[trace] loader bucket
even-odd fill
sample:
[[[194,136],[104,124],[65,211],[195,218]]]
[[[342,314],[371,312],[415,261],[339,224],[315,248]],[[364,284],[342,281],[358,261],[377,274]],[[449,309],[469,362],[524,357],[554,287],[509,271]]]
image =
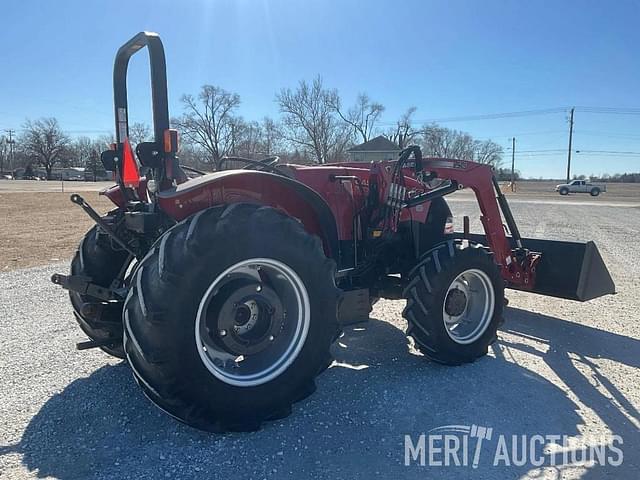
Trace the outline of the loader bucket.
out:
[[[509,288],[519,289],[536,293],[543,295],[579,301],[586,301],[606,295],[615,293],[615,285],[604,262],[594,242],[590,241],[586,243],[522,238],[522,245],[530,251],[542,253],[541,258],[536,269],[536,276],[534,288],[529,291],[514,285],[508,285]],[[469,239],[486,244],[485,235],[469,235]],[[509,238],[514,248],[515,246],[511,238]]]
[[[615,286],[607,268],[602,259],[595,243],[591,241],[583,243],[534,239],[523,239],[522,243],[525,248],[543,254],[536,270],[536,279],[533,291],[539,294],[580,301],[586,301],[606,295],[615,293]]]

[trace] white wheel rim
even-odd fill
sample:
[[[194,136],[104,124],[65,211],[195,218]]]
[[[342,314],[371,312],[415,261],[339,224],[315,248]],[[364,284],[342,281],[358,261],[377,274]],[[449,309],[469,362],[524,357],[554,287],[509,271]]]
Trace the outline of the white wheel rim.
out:
[[[484,271],[477,269],[470,269],[462,272],[453,280],[448,288],[443,304],[442,311],[445,329],[450,338],[456,343],[466,345],[477,341],[486,331],[492,319],[495,307],[495,294],[492,282],[489,277]]]
[[[215,278],[204,294],[200,302],[195,325],[195,341],[200,358],[207,369],[218,379],[228,384],[241,387],[257,386],[273,380],[283,373],[296,359],[305,343],[310,325],[310,303],[305,285],[293,269],[278,260],[267,258],[251,258],[232,265]],[[229,315],[224,315],[230,307],[235,313],[234,322],[243,309],[248,314],[247,320],[241,325],[232,324],[230,328],[217,329],[219,324],[230,325]],[[255,287],[253,297],[234,302],[231,308],[230,303],[240,290],[235,288],[233,282],[243,283],[243,291]],[[257,324],[266,331],[254,345],[244,338]],[[235,350],[227,344],[240,345],[245,343],[247,348],[262,349],[253,354],[239,354],[240,350]],[[261,321],[257,320],[257,299],[260,304],[268,305],[267,310],[272,312],[266,314]],[[222,305],[217,316],[211,311],[212,301]],[[270,299],[279,298],[269,309],[268,292]],[[228,300],[217,298],[225,295]],[[215,322],[215,332],[212,327]]]

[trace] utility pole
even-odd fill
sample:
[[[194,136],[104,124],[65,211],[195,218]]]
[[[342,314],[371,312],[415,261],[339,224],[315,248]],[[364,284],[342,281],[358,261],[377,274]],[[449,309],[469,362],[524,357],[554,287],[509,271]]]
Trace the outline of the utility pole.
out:
[[[511,176],[511,187],[512,193],[515,189],[514,187],[515,175],[515,156],[516,140],[514,136],[512,139],[512,155]]]
[[[571,179],[570,178],[571,157],[572,151],[572,140],[574,121],[574,113],[575,107],[572,107],[570,111],[570,120],[569,118],[570,126],[569,135],[568,152],[567,169],[566,182],[569,183]]]
[[[13,163],[14,145],[15,141],[13,140],[13,136],[15,133],[15,131],[11,129],[5,130],[8,134],[9,155],[8,159],[9,159],[8,165],[9,163],[9,169],[11,169]]]

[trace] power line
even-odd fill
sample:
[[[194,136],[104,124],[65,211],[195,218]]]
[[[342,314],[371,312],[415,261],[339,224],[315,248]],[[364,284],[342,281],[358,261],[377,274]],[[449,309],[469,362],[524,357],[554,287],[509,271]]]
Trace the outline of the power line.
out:
[[[588,130],[574,130],[575,133],[585,134],[590,135],[608,137],[614,138],[631,139],[640,140],[640,135],[628,134],[619,133],[613,132],[604,132]]]
[[[540,149],[538,150],[519,150],[518,153],[529,153],[552,152],[559,153],[564,152],[567,150],[565,149]]]
[[[574,108],[581,112],[587,113],[610,114],[635,115],[640,115],[640,108],[636,107],[632,107],[628,108],[624,107],[594,107],[580,106]]]
[[[571,107],[556,107],[554,108],[540,109],[484,114],[460,116],[436,118],[411,121],[412,124],[445,123],[450,122],[500,119],[509,118],[524,117],[538,115],[544,115],[569,112],[571,111]],[[606,107],[584,106],[577,106],[572,109],[585,113],[606,114],[640,115],[640,107]],[[396,125],[396,122],[380,122],[379,125],[384,126]]]
[[[531,110],[485,114],[463,116],[451,117],[436,118],[420,120],[416,120],[412,122],[417,124],[440,123],[463,121],[488,120],[506,118],[523,117],[537,115],[543,115],[566,112],[568,107],[558,107],[556,108]],[[396,125],[396,122],[380,122],[379,125]]]
[[[85,129],[77,130],[73,129],[67,130],[69,129],[64,129],[62,130],[66,133],[104,133],[113,131],[109,129]],[[13,129],[14,134],[17,131],[21,132],[28,131],[24,128]]]
[[[640,155],[640,152],[626,151],[618,151],[596,150],[577,150],[576,153],[583,154],[603,154],[626,155]]]

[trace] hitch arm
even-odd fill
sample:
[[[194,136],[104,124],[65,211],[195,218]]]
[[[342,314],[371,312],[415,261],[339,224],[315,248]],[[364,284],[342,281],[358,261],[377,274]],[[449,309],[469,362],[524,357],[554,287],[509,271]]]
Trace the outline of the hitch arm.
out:
[[[87,295],[105,301],[118,300],[122,300],[122,296],[112,289],[103,287],[91,282],[91,278],[77,275],[72,275],[54,274],[51,278],[52,283],[62,286],[65,290],[73,291],[83,295]]]
[[[71,202],[80,206],[90,218],[106,232],[116,243],[131,255],[137,258],[138,256],[131,248],[128,244],[123,241],[116,233],[100,216],[80,195],[74,193],[70,197]]]

